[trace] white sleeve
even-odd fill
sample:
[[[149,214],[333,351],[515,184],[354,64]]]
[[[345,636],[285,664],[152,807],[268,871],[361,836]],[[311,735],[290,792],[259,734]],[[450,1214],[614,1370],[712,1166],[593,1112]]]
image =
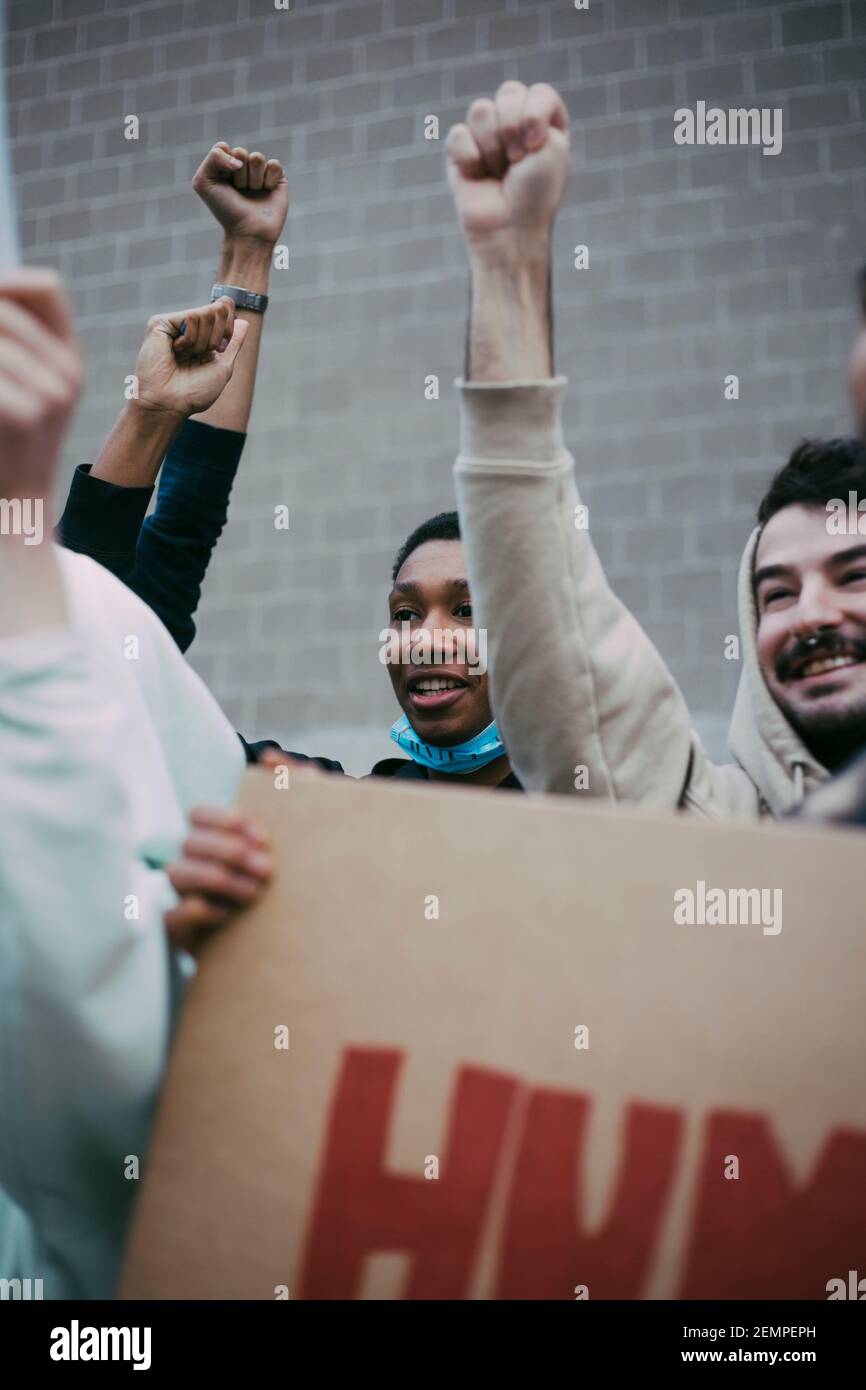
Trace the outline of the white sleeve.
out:
[[[137,1185],[123,1178],[126,1155],[142,1156],[169,1042],[175,972],[161,922],[168,881],[138,860],[130,832],[135,786],[129,760],[130,716],[105,683],[96,679],[83,640],[71,629],[0,642],[0,774],[4,821],[0,853],[0,1182],[50,1243],[60,1224],[74,1241],[73,1224],[85,1243],[96,1227],[123,1216]]]

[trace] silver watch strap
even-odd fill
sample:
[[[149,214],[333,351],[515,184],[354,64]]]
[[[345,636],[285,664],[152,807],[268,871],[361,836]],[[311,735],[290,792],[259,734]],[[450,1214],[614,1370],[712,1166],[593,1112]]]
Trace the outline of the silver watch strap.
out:
[[[231,297],[237,308],[262,313],[266,312],[269,300],[268,295],[255,293],[240,287],[215,283],[212,288],[210,301],[213,302],[224,296]]]

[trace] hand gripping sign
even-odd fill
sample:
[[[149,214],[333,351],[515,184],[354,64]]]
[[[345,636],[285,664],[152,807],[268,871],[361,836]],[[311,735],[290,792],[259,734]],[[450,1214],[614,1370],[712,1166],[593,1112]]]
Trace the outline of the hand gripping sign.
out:
[[[273,830],[281,875],[258,907],[210,942],[183,1014],[128,1253],[122,1293],[135,1298],[493,1299],[728,1298],[825,1299],[830,1282],[866,1266],[866,1009],[865,861],[862,832],[709,824],[586,802],[363,783],[293,772],[288,790],[251,771],[241,800]]]

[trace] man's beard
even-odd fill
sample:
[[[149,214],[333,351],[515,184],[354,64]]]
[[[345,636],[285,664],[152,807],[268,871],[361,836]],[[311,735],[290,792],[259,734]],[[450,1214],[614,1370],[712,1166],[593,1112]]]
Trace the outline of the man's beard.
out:
[[[818,707],[812,710],[799,708],[795,710],[780,702],[783,713],[814,757],[830,771],[835,771],[866,746],[866,698],[861,698],[858,702],[845,708],[822,710]]]
[[[812,705],[807,697],[800,702],[788,702],[783,695],[775,695],[777,703],[810,752],[829,770],[835,770],[866,746],[866,694],[855,694],[848,700],[843,696],[840,704],[823,708],[821,696]],[[818,638],[793,640],[776,660],[775,673],[779,682],[786,682],[800,674],[805,664],[815,661],[845,657],[866,665],[866,636],[861,632],[825,631]],[[824,698],[829,704],[834,698],[828,693]]]

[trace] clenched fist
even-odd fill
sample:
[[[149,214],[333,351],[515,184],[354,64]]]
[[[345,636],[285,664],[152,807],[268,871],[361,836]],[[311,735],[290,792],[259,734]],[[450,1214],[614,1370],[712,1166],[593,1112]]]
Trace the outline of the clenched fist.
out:
[[[542,240],[548,236],[570,169],[570,140],[568,115],[561,97],[549,84],[541,83],[528,87],[517,81],[507,81],[499,88],[494,99],[479,98],[470,105],[465,124],[454,125],[447,138],[448,175],[460,222],[470,253],[512,234],[522,240],[536,235]]]
[[[73,329],[69,301],[61,281],[52,270],[23,268],[5,272],[0,278],[0,497],[46,498],[53,485],[61,447],[82,388],[82,364]]]
[[[218,398],[232,376],[235,361],[248,329],[246,322],[235,317],[233,300],[223,297],[215,302],[195,309],[153,316],[149,321],[136,366],[140,405],[183,419],[208,409]]]
[[[232,148],[225,142],[217,142],[209,152],[193,177],[193,188],[225,230],[227,236],[244,241],[253,241],[272,246],[278,241],[288,211],[288,185],[281,163],[275,159],[268,159],[259,152],[248,153],[243,147]]]

